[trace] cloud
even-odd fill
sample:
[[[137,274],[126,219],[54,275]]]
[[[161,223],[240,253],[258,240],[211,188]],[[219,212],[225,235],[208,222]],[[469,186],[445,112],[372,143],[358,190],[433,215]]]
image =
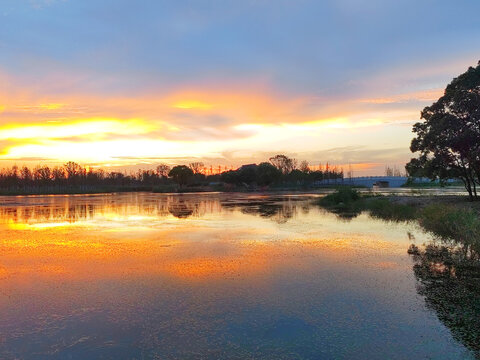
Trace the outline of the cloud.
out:
[[[181,160],[195,157],[225,165],[237,165],[242,161],[249,162],[266,160],[251,154],[266,151],[291,153],[302,152],[307,160],[314,160],[313,152],[321,138],[321,148],[329,148],[336,137],[345,142],[359,145],[371,142],[374,134],[384,131],[386,125],[405,126],[403,138],[408,135],[411,124],[418,119],[418,110],[435,94],[422,91],[401,94],[387,98],[348,98],[300,96],[296,97],[279,94],[267,89],[253,93],[246,89],[190,88],[158,93],[140,93],[135,96],[124,96],[68,92],[60,95],[50,94],[47,85],[42,93],[36,89],[18,85],[14,78],[10,78],[9,92],[0,92],[6,110],[0,114],[0,139],[10,139],[9,145],[3,148],[3,159],[25,159],[36,157],[60,161],[73,160],[81,162],[130,166],[136,163],[145,163],[173,159]],[[339,159],[331,153],[323,153],[324,160],[347,164],[347,159]],[[385,150],[390,155],[383,161],[396,162],[400,155]],[[364,157],[348,161],[366,164],[375,162]],[[405,152],[408,152],[408,141],[404,141]],[[387,139],[392,136],[381,134],[381,138]]]
[[[449,81],[478,60],[472,49],[480,47],[480,30],[477,17],[479,5],[466,0],[454,3],[440,2],[436,6],[411,0],[362,2],[358,0],[282,2],[248,1],[178,2],[160,1],[140,2],[134,6],[129,0],[36,1],[10,1],[2,13],[0,49],[0,139],[5,139],[1,149],[5,159],[37,157],[62,160],[69,157],[95,163],[129,165],[140,160],[198,158],[237,163],[255,154],[274,152],[296,153],[317,162],[320,156],[340,162],[374,163],[403,161],[407,157],[412,123],[418,120],[421,109],[435,100]],[[356,151],[341,150],[337,153],[328,151],[339,144],[356,147]],[[444,27],[452,18],[463,19],[453,28]]]

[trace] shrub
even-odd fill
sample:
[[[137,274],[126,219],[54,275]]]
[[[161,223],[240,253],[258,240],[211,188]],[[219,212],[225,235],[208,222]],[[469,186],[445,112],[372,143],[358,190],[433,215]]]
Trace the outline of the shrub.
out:
[[[350,187],[340,187],[335,192],[328,195],[321,199],[321,203],[328,205],[351,204],[351,203],[360,199],[360,195],[357,190]]]

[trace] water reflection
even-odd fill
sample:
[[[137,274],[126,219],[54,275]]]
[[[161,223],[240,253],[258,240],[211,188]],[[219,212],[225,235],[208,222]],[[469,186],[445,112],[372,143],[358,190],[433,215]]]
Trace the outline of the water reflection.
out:
[[[415,264],[413,268],[416,277],[419,282],[418,293],[424,296],[428,307],[434,310],[439,318],[450,330],[455,338],[474,351],[477,357],[480,358],[480,268],[477,263],[465,258],[467,250],[460,247],[449,247],[431,244],[426,247],[425,251],[418,251],[414,256]]]
[[[200,194],[196,196],[180,195],[173,195],[161,196],[153,198],[145,194],[130,193],[115,195],[87,196],[82,198],[73,196],[67,197],[16,197],[17,201],[7,203],[0,207],[0,221],[6,219],[12,223],[27,224],[46,222],[74,222],[87,220],[108,214],[122,214],[133,213],[161,217],[173,216],[182,219],[190,217],[201,217],[207,214],[217,213],[223,210],[234,210],[239,209],[246,214],[253,214],[272,219],[279,223],[283,223],[295,216],[299,212],[308,213],[310,206],[305,204],[306,197],[302,196],[292,197],[238,196],[234,199],[212,195],[204,195]]]
[[[451,336],[432,311],[424,308],[424,300],[417,295],[410,259],[405,252],[412,238],[420,243],[430,241],[429,236],[410,224],[387,224],[361,214],[347,224],[312,204],[312,196],[269,196],[233,194],[168,195],[139,193],[95,196],[68,196],[3,198],[0,215],[0,359],[86,359],[90,358],[141,359],[256,358],[260,359],[417,358],[454,359],[468,358],[472,354]]]
[[[252,214],[272,219],[278,223],[284,223],[297,215],[300,210],[304,214],[308,214],[310,206],[305,203],[305,197],[288,197],[264,196],[266,197],[246,198],[241,200],[237,199],[233,201],[226,201],[221,203],[224,208],[239,208],[244,214]]]

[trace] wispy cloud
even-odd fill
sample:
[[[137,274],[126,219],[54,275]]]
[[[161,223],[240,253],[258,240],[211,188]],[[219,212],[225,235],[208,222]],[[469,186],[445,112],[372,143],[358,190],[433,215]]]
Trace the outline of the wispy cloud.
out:
[[[467,0],[429,4],[412,0],[360,2],[350,0],[289,2],[237,1],[193,2],[144,1],[133,4],[130,0],[98,1],[25,0],[9,2],[1,14],[0,69],[0,159],[24,161],[42,159],[59,162],[69,159],[91,163],[127,166],[165,160],[196,158],[228,164],[263,160],[260,156],[282,151],[315,162],[326,161],[361,164],[366,171],[378,171],[381,163],[400,163],[408,158],[412,124],[419,119],[420,109],[436,100],[449,80],[477,62],[477,54],[471,50],[480,47],[479,5]],[[454,29],[444,27],[453,15],[461,20]],[[330,151],[340,144],[356,149]]]

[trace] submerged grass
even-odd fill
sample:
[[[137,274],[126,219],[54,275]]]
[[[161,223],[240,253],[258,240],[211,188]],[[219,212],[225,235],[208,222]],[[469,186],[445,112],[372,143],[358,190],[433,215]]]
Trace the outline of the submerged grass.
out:
[[[470,247],[480,253],[480,217],[476,210],[438,204],[431,204],[422,209],[421,213],[418,220],[421,226],[425,229],[445,239],[450,239]]]
[[[405,221],[414,220],[417,215],[417,209],[409,205],[392,203],[389,199],[381,198],[377,198],[373,199],[366,200],[366,209],[371,213],[369,214],[373,217],[391,221]]]
[[[334,193],[325,196],[319,200],[319,204],[323,207],[337,214],[342,217],[350,217],[355,216],[364,211],[368,211],[372,217],[379,218],[391,221],[404,221],[416,219],[416,209],[408,205],[392,203],[389,199],[377,195],[369,194],[360,194],[357,190],[347,187],[337,189]]]
[[[345,218],[352,218],[363,212],[368,212],[372,217],[390,221],[407,221],[416,220],[424,229],[445,240],[452,240],[465,246],[474,253],[472,257],[477,257],[480,252],[480,214],[475,208],[443,203],[417,204],[404,204],[387,197],[361,194],[353,188],[341,188],[319,200],[319,205]]]

